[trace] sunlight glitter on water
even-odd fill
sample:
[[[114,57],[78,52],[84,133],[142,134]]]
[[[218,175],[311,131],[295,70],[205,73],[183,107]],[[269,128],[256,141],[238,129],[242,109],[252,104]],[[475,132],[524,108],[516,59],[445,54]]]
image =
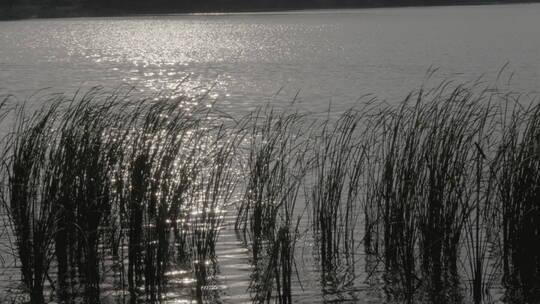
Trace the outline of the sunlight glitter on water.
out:
[[[256,106],[270,101],[275,105],[288,105],[300,90],[295,106],[307,112],[329,112],[328,102],[332,101],[333,106],[345,108],[367,92],[387,97],[403,97],[423,81],[427,68],[432,65],[440,67],[447,74],[476,78],[480,73],[497,71],[508,59],[512,68],[520,68],[515,80],[527,90],[536,90],[539,83],[538,36],[537,34],[539,5],[511,6],[426,8],[352,11],[201,16],[168,16],[101,19],[97,18],[22,21],[2,24],[0,31],[0,87],[11,92],[26,94],[46,86],[61,91],[77,90],[80,86],[104,85],[113,87],[125,82],[152,96],[156,94],[188,99],[179,103],[189,113],[202,104],[218,100],[217,107],[224,107],[234,115],[251,110]],[[216,214],[224,221],[220,226],[220,240],[217,246],[218,267],[214,289],[223,290],[223,301],[235,303],[250,300],[248,289],[253,268],[245,238],[234,231],[234,218],[225,213],[226,208],[221,206],[208,209],[199,206],[192,209],[192,215]],[[371,299],[382,299],[386,294],[381,290],[385,279],[377,272],[368,284],[363,277],[356,278],[357,289],[339,295],[335,290],[336,279],[321,278],[317,257],[314,253],[315,241],[308,237],[303,242],[298,257],[306,296],[299,295],[299,302],[310,303],[321,296],[319,282],[327,285],[323,291],[328,300],[366,295]],[[206,151],[213,148],[211,140],[197,141],[198,133],[187,131],[185,148]],[[193,274],[185,270],[174,270],[166,274],[182,287],[193,285]],[[180,232],[209,230],[202,224],[179,219],[166,224],[181,226]],[[172,303],[191,303],[191,289],[187,288],[184,295],[178,291],[168,294]],[[153,151],[163,148],[154,142],[162,133],[146,139]],[[18,268],[9,266],[4,280],[11,282]],[[189,158],[174,160],[174,169],[185,168]],[[361,261],[361,266],[367,268],[378,261]],[[379,293],[374,295],[365,290],[367,284]],[[199,198],[193,202],[200,206],[205,198]],[[198,180],[188,178],[183,181],[195,184]],[[306,220],[301,223],[302,227],[309,227],[310,223]],[[337,279],[349,274],[337,273]]]
[[[164,90],[173,90],[182,82],[184,93],[194,96],[211,87],[220,103],[236,113],[268,101],[281,105],[289,103],[300,89],[299,100],[310,104],[305,110],[324,111],[331,100],[334,106],[349,105],[362,95],[372,93],[383,98],[401,98],[422,83],[429,66],[440,67],[440,78],[456,75],[464,79],[475,79],[482,73],[495,73],[508,60],[511,71],[519,70],[512,81],[526,90],[536,90],[539,82],[538,50],[540,41],[534,30],[537,26],[538,5],[517,5],[511,6],[422,8],[406,9],[332,11],[259,14],[152,16],[100,19],[87,18],[5,23],[0,27],[0,87],[14,93],[21,92],[29,93],[46,86],[62,91],[95,85],[117,86],[124,81],[149,93]]]

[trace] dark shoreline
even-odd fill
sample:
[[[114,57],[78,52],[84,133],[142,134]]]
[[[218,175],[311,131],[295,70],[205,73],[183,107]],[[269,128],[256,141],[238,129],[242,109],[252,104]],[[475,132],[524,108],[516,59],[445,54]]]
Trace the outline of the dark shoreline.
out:
[[[468,2],[458,1],[447,1],[425,4],[420,3],[416,4],[407,3],[397,4],[350,5],[326,6],[291,6],[260,8],[256,7],[243,7],[245,8],[232,7],[212,9],[196,8],[188,9],[170,8],[148,9],[147,8],[137,9],[103,8],[94,8],[73,6],[67,7],[39,7],[35,6],[19,7],[13,7],[9,13],[6,7],[0,7],[0,21],[33,19],[68,18],[93,17],[120,17],[150,15],[191,14],[247,13],[270,12],[286,12],[308,10],[343,9],[363,9],[386,8],[425,7],[460,6],[495,5],[528,4],[539,3],[540,0],[526,1],[521,1],[472,1]]]

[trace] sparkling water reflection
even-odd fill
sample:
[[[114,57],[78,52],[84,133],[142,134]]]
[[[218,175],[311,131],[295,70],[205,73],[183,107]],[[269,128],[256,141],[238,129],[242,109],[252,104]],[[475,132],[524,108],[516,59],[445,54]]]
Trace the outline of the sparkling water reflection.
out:
[[[239,112],[269,101],[278,104],[289,103],[298,93],[299,106],[311,111],[325,111],[330,101],[337,110],[351,105],[359,97],[369,93],[388,99],[401,98],[421,84],[429,67],[440,67],[439,78],[456,75],[462,79],[474,79],[481,74],[495,75],[500,67],[509,62],[510,71],[517,71],[512,82],[525,91],[537,90],[540,79],[539,53],[540,39],[536,32],[540,4],[519,5],[383,9],[255,14],[152,16],[121,18],[87,18],[2,22],[0,28],[0,88],[19,95],[28,95],[41,88],[51,87],[58,91],[75,90],[81,86],[131,84],[147,92],[170,90],[180,87],[184,93],[195,96],[210,89],[212,96],[233,112]]]
[[[439,66],[443,77],[458,74],[459,79],[475,78],[482,72],[493,74],[507,61],[518,72],[512,81],[528,92],[538,88],[540,67],[540,36],[536,35],[540,5],[529,5],[330,11],[260,14],[199,15],[114,18],[39,20],[0,23],[0,88],[24,96],[44,87],[60,91],[74,91],[81,87],[100,85],[115,87],[122,83],[134,84],[142,92],[183,95],[217,100],[221,108],[233,113],[242,113],[270,100],[277,106],[287,104],[298,94],[297,106],[305,111],[322,112],[327,110],[329,100],[337,110],[350,106],[360,96],[370,92],[387,99],[401,97],[421,83],[429,66]],[[297,265],[301,278],[292,282],[296,301],[302,303],[344,301],[379,302],[387,296],[393,278],[380,272],[372,273],[377,260],[363,253],[353,257],[359,273],[350,273],[347,264],[340,265],[324,277],[316,266],[320,264],[314,240],[304,237],[296,254]],[[216,250],[218,262],[212,273],[207,295],[215,302],[232,303],[251,303],[249,288],[254,265],[245,239],[233,230],[235,217],[225,213]],[[196,281],[189,267],[169,270],[170,285],[164,296],[169,303],[195,303],[193,286]],[[9,263],[2,270],[2,288],[17,289],[17,267]],[[103,289],[112,303],[120,296],[113,283],[105,283]],[[197,102],[183,104],[186,108],[198,106]],[[494,298],[501,298],[496,285]],[[211,261],[205,260],[204,265],[213,266]],[[0,250],[9,250],[3,243]]]

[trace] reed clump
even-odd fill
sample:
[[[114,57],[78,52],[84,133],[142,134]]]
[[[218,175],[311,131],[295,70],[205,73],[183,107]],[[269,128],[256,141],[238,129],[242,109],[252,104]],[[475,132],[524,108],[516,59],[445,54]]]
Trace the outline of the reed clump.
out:
[[[502,258],[504,274],[504,283],[508,288],[511,294],[520,301],[531,303],[540,301],[540,273],[539,269],[540,253],[537,245],[539,235],[538,230],[540,218],[539,208],[540,192],[540,107],[537,103],[533,103],[529,106],[522,106],[518,103],[515,107],[509,107],[503,118],[508,121],[502,137],[500,148],[500,160],[498,166],[499,171],[498,196],[500,200],[500,224],[502,228]]]
[[[172,244],[185,241],[185,230],[182,225],[186,220],[182,211],[187,209],[186,199],[192,186],[192,178],[196,177],[201,169],[198,163],[186,164],[180,161],[181,156],[189,157],[193,152],[189,149],[196,149],[201,138],[199,130],[199,118],[187,118],[193,114],[177,108],[173,103],[162,102],[149,105],[139,103],[131,115],[130,124],[122,136],[127,138],[123,158],[118,165],[119,170],[116,175],[116,188],[119,195],[118,210],[126,215],[120,224],[126,232],[120,239],[127,241],[128,251],[127,285],[131,298],[136,299],[140,293],[146,295],[148,301],[156,301],[163,290],[165,283],[164,279],[172,250],[170,233],[174,236]],[[183,251],[177,254],[185,257],[186,246],[176,244]],[[144,285],[144,293],[139,290]]]
[[[325,121],[320,127],[321,133],[317,135],[314,146],[313,175],[314,184],[312,186],[310,201],[313,211],[313,225],[315,237],[319,244],[319,250],[323,269],[330,269],[338,265],[341,258],[354,256],[355,246],[355,234],[360,204],[359,199],[363,160],[365,149],[360,134],[363,112],[351,110],[342,114],[336,122]]]
[[[398,110],[386,109],[379,114],[380,119],[374,121],[372,127],[375,134],[372,138],[376,139],[369,153],[370,163],[374,167],[369,169],[375,184],[366,199],[367,206],[365,218],[380,227],[375,229],[379,234],[374,235],[376,246],[373,251],[380,252],[387,272],[397,272],[403,285],[403,296],[407,301],[411,301],[417,288],[417,266],[416,251],[419,233],[418,228],[419,194],[423,164],[418,150],[420,137],[415,136],[419,117],[415,111],[408,108],[405,102]]]
[[[50,186],[49,181],[52,176],[53,161],[50,157],[48,146],[55,135],[50,131],[58,118],[56,114],[57,102],[53,106],[36,111],[33,115],[27,115],[22,106],[14,110],[17,119],[12,132],[6,140],[8,147],[4,153],[2,171],[2,202],[8,213],[14,234],[17,253],[21,266],[22,281],[32,303],[45,303],[44,284],[54,257],[53,241],[55,230],[55,216],[54,203],[49,196]]]
[[[169,266],[170,256],[193,257],[205,261],[213,252],[222,215],[219,211],[230,198],[235,183],[232,177],[231,162],[235,143],[230,136],[224,136],[224,127],[210,123],[210,110],[206,107],[187,106],[184,100],[147,100],[131,101],[129,91],[117,91],[110,94],[97,89],[71,99],[58,95],[38,112],[28,115],[23,107],[14,110],[14,129],[4,140],[7,144],[3,153],[3,175],[2,201],[11,219],[24,281],[32,303],[44,303],[44,282],[48,281],[61,301],[79,297],[87,303],[100,303],[100,289],[109,259],[114,259],[120,274],[120,288],[126,290],[132,303],[143,294],[151,302],[158,300],[166,285],[165,274]],[[199,228],[186,229],[186,223]]]
[[[70,97],[49,94],[39,109],[31,111],[23,105],[8,107],[10,97],[0,102],[0,120],[12,126],[2,141],[0,199],[7,212],[25,291],[31,304],[40,304],[48,301],[98,303],[103,299],[103,290],[113,276],[116,295],[122,302],[158,302],[166,299],[171,270],[182,269],[193,278],[192,299],[201,302],[216,298],[218,293],[208,293],[218,271],[216,251],[225,213],[234,213],[236,230],[243,235],[253,268],[249,289],[253,302],[291,303],[303,285],[296,281],[299,240],[314,247],[314,259],[320,268],[321,293],[356,297],[358,250],[363,247],[369,258],[380,264],[363,276],[382,274],[389,298],[410,303],[421,301],[436,303],[463,301],[462,286],[468,289],[472,303],[487,302],[493,281],[503,281],[509,301],[537,302],[540,297],[540,253],[537,249],[540,219],[540,106],[480,84],[464,85],[443,84],[432,90],[419,90],[397,105],[372,102],[331,117],[318,118],[268,106],[259,108],[237,120],[194,98],[142,98],[123,88],[111,93],[98,89]]]
[[[255,272],[250,287],[253,292],[253,302],[269,302],[273,299],[278,303],[292,303],[292,276],[294,272],[294,250],[298,232],[298,221],[303,209],[297,209],[297,200],[307,166],[305,156],[307,152],[307,139],[303,133],[302,116],[295,113],[288,113],[266,108],[260,108],[253,113],[245,117],[241,124],[245,134],[247,150],[247,168],[245,190],[238,209],[236,227],[249,239]]]
[[[366,158],[366,174],[372,181],[367,183],[364,210],[367,239],[365,245],[368,252],[380,255],[387,271],[402,285],[402,295],[408,303],[425,294],[434,302],[449,301],[445,286],[456,285],[460,265],[471,281],[470,288],[474,301],[480,304],[498,267],[497,259],[489,254],[497,250],[500,220],[507,218],[498,206],[502,201],[495,189],[509,179],[501,170],[501,160],[510,147],[503,141],[510,125],[499,119],[509,107],[508,96],[489,89],[481,89],[477,86],[457,86],[450,90],[444,85],[434,90],[417,92],[411,95],[399,106],[383,107],[370,118],[367,140],[371,145]],[[527,114],[519,119],[529,119]],[[499,193],[509,194],[507,189]]]

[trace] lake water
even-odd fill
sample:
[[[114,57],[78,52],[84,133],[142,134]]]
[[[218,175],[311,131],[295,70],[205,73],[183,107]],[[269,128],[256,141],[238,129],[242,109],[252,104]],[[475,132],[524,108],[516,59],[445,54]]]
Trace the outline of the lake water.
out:
[[[484,74],[487,81],[493,81],[506,62],[505,79],[511,78],[511,87],[523,93],[537,93],[540,86],[540,4],[514,5],[305,11],[291,12],[195,15],[146,16],[112,18],[80,18],[0,22],[0,93],[11,93],[23,100],[40,89],[47,88],[51,92],[69,92],[98,85],[113,88],[126,83],[148,93],[175,90],[192,95],[209,92],[209,98],[216,99],[218,105],[233,113],[248,111],[268,101],[281,106],[297,98],[297,105],[304,110],[317,113],[327,111],[330,102],[337,112],[352,105],[359,98],[369,93],[389,101],[397,101],[422,84],[430,67],[440,68],[430,81],[434,83],[449,77],[461,81],[473,80]],[[219,267],[217,282],[219,298],[226,303],[249,302],[248,287],[251,270],[248,251],[232,229],[226,228],[222,233],[218,247]],[[383,285],[373,281],[365,282],[366,274],[360,274],[353,288],[343,292],[326,291],[322,298],[316,265],[308,243],[301,246],[299,262],[302,284],[295,283],[294,290],[300,302],[345,300],[378,303],[384,299]],[[0,272],[0,293],[18,285],[16,267],[8,263]],[[179,303],[186,303],[185,289],[172,290],[172,298]],[[0,247],[0,254],[9,255],[5,242]],[[186,284],[180,277],[179,283],[189,290],[189,279]],[[496,301],[499,289],[495,286],[493,296]],[[1,227],[0,237],[7,238]]]
[[[110,18],[80,18],[0,22],[0,87],[4,93],[14,93],[22,99],[39,89],[50,87],[52,91],[63,92],[96,85],[115,86],[127,83],[150,92],[176,88],[182,82],[181,88],[192,94],[212,88],[211,95],[233,112],[248,109],[265,102],[289,102],[296,96],[307,111],[326,111],[330,101],[336,110],[349,106],[361,96],[371,94],[390,100],[400,99],[421,85],[429,68],[435,67],[440,69],[432,81],[449,77],[465,82],[486,73],[486,79],[493,79],[501,67],[508,62],[507,74],[517,72],[512,78],[512,87],[523,92],[537,91],[540,83],[540,4],[511,5],[306,11],[277,13],[150,16]]]

